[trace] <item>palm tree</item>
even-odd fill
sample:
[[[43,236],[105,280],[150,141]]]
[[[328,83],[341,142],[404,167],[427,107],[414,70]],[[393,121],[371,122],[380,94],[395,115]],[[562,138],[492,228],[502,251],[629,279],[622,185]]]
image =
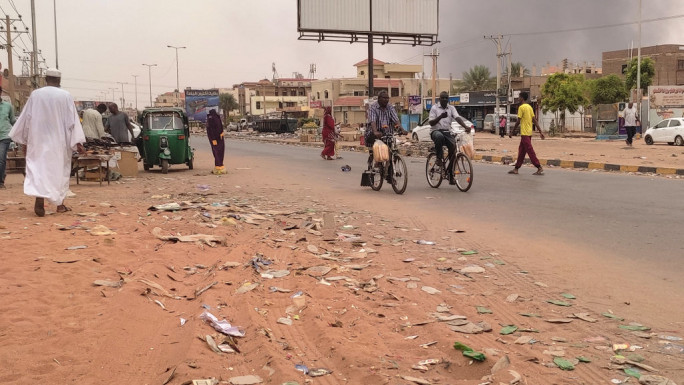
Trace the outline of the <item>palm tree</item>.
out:
[[[492,77],[489,69],[483,65],[476,65],[466,72],[462,72],[463,79],[459,81],[456,81],[456,87],[458,91],[477,91],[494,90],[496,87],[496,79]]]
[[[512,63],[511,64],[511,71],[512,77],[529,76],[530,76],[530,70],[524,66],[521,62],[514,62]],[[503,77],[507,77],[507,73],[508,71],[506,68],[503,74]],[[521,68],[523,71],[522,75],[521,72]]]
[[[224,93],[219,95],[219,106],[223,112],[226,117],[226,122],[229,115],[230,111],[238,108],[239,106],[233,94],[228,93]]]

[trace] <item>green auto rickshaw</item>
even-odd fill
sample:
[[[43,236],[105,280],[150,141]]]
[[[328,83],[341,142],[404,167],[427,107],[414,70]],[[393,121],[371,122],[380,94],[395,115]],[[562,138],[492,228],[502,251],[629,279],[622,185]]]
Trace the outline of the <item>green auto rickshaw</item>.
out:
[[[183,109],[174,107],[165,107],[163,108],[148,108],[143,111],[140,119],[142,127],[142,131],[137,142],[143,162],[144,170],[148,171],[152,166],[160,166],[163,174],[168,173],[169,166],[173,164],[186,164],[192,171],[193,167],[193,151],[189,143],[190,135],[188,117]]]

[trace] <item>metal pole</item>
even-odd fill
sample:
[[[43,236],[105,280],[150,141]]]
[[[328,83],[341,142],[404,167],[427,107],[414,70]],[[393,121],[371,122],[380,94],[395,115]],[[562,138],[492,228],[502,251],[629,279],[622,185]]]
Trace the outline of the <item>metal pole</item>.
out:
[[[135,104],[136,114],[138,110],[137,87],[137,79],[138,75],[131,75],[134,77],[135,100]]]
[[[176,98],[176,106],[180,106],[179,93],[180,92],[179,87],[179,68],[178,53],[178,49],[184,49],[187,47],[183,46],[179,47],[168,45],[166,46],[169,48],[173,48],[175,49],[176,59],[177,79]]]
[[[641,39],[641,5],[643,1],[639,0],[639,5],[638,28],[638,42],[637,65],[637,108],[638,114],[641,114],[641,101],[642,97],[641,86],[641,44],[642,46]]]
[[[148,67],[149,81],[149,95],[150,107],[153,107],[152,98],[152,94],[151,75],[151,67],[156,66],[158,65],[156,64],[141,64]]]
[[[15,102],[15,81],[13,73],[12,42],[10,24],[10,18],[7,14],[6,19],[7,49],[8,57],[8,73],[9,71],[8,80],[8,87],[9,91],[10,103],[13,107],[16,107]]]
[[[56,0],[53,0],[54,21],[55,35],[55,52],[56,68],[59,69],[58,52],[57,24],[56,7]]]
[[[373,64],[373,36],[372,32],[373,30],[372,25],[373,21],[372,16],[372,0],[369,0],[369,29],[370,33],[368,35],[368,90],[369,94],[367,98],[372,99],[374,93],[373,84],[373,73],[374,69]]]
[[[33,84],[34,88],[38,88],[38,71],[37,50],[38,52],[37,45],[36,22],[35,11],[35,0],[31,0],[32,25],[32,38],[33,48],[32,57],[33,79]]]
[[[122,109],[125,109],[125,101],[124,88],[124,84],[127,84],[123,82],[116,82],[121,85],[122,96],[121,101],[122,105]]]

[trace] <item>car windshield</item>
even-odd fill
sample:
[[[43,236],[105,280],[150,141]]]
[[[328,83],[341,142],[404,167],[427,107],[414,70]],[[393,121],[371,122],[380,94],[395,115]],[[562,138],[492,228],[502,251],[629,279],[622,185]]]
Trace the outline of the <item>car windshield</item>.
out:
[[[151,130],[168,130],[181,129],[184,127],[182,118],[176,113],[170,112],[168,113],[163,113],[149,114],[147,118],[147,126]]]

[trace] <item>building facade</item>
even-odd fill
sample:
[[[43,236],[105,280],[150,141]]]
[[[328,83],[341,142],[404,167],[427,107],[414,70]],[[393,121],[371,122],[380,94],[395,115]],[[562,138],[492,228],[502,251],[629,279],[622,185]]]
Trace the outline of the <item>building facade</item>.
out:
[[[672,44],[641,47],[641,56],[651,58],[655,64],[655,74],[652,85],[684,85],[684,45]],[[630,50],[609,51],[602,53],[602,62],[603,72],[605,75],[614,74],[624,77],[625,72],[629,63],[632,58],[636,58],[639,51],[635,48]]]

